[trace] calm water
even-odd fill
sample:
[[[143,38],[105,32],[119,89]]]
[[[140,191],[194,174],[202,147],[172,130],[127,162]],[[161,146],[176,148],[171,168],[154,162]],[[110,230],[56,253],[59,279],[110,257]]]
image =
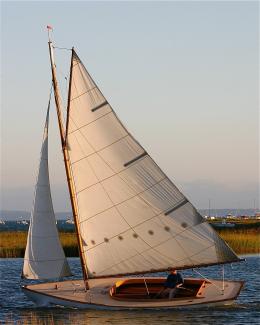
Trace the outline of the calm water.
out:
[[[260,324],[260,311],[259,257],[255,256],[248,256],[246,262],[225,266],[226,279],[244,279],[246,283],[235,305],[228,307],[222,307],[207,309],[188,310],[188,309],[169,311],[88,311],[58,307],[46,308],[38,308],[30,301],[26,298],[20,290],[20,275],[23,259],[0,259],[1,277],[1,284],[0,297],[1,301],[0,318],[0,324],[81,324],[94,325],[111,324],[130,325],[170,324],[180,324],[184,325],[189,324],[232,324],[236,325],[243,324]],[[199,270],[205,276],[217,278],[221,276],[221,266],[213,267]],[[74,274],[80,276],[80,267],[78,258],[71,258],[69,261]],[[184,276],[196,275],[189,271],[183,272]]]

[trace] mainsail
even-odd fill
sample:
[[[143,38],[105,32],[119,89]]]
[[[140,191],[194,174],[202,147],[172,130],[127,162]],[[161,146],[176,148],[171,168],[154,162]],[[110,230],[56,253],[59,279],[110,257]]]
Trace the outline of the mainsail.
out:
[[[206,222],[190,202],[177,188],[142,147],[125,128],[89,74],[74,50],[72,50],[72,60],[67,122],[67,136],[66,143],[69,154],[78,214],[79,231],[83,245],[83,252],[87,265],[87,272],[89,277],[109,276],[150,272],[172,268],[189,268],[212,264],[231,262],[239,260],[237,256]]]
[[[59,239],[53,207],[50,189],[48,166],[48,126],[50,102],[49,102],[44,132],[39,167],[38,175],[35,190],[34,202],[31,216],[23,267],[22,276],[29,279],[44,279],[59,278],[72,275],[62,247]]]

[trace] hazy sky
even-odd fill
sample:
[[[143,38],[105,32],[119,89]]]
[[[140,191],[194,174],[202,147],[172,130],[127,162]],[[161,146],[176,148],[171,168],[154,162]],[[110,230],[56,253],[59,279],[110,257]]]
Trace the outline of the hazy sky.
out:
[[[258,140],[259,118],[258,114],[259,94],[259,3],[254,1],[236,2],[213,1],[193,2],[8,2],[1,2],[1,52],[2,64],[1,107],[2,115],[1,138],[2,209],[30,209],[32,200],[51,77],[47,43],[46,24],[54,26],[54,38],[56,46],[65,47],[74,46],[82,60],[126,126],[167,174],[198,208],[206,208],[210,197],[212,208],[252,208],[255,200],[259,202],[258,181],[259,155]],[[57,211],[67,210],[69,206],[57,128],[57,122],[53,104],[50,131],[50,172],[55,207]],[[57,62],[60,77],[64,80],[69,68],[69,51],[57,51]]]

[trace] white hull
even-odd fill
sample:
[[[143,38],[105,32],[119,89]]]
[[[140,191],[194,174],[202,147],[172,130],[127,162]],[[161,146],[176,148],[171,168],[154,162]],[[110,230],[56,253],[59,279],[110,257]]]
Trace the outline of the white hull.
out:
[[[211,280],[207,283],[202,296],[198,297],[177,298],[171,300],[149,299],[140,301],[120,300],[111,298],[109,291],[116,281],[120,281],[120,278],[106,278],[102,279],[89,280],[90,290],[85,291],[83,281],[81,280],[47,283],[23,286],[22,289],[29,299],[39,306],[57,305],[85,309],[109,309],[113,310],[130,309],[161,309],[207,307],[232,304],[237,297],[243,285],[243,281],[226,281],[224,293],[222,290],[222,281],[216,280]]]

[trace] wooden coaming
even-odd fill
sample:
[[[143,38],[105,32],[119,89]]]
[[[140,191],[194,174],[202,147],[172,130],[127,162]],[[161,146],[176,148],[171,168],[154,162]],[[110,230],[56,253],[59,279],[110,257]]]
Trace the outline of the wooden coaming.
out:
[[[110,295],[113,299],[124,300],[147,300],[154,299],[167,300],[161,297],[157,297],[157,295],[164,287],[164,283],[166,279],[162,278],[151,278],[147,279],[143,278],[135,278],[133,279],[128,279],[124,281],[120,281],[116,282],[114,286],[110,289]],[[183,285],[178,290],[174,299],[181,299],[189,297],[198,298],[202,297],[204,288],[207,281],[203,280],[193,279],[185,279]]]

